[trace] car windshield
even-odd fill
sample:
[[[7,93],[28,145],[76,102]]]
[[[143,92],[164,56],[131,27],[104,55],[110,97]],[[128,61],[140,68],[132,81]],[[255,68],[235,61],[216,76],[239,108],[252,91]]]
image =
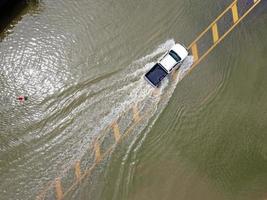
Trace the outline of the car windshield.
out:
[[[169,52],[169,55],[173,58],[174,58],[175,61],[178,62],[182,59],[172,50]]]

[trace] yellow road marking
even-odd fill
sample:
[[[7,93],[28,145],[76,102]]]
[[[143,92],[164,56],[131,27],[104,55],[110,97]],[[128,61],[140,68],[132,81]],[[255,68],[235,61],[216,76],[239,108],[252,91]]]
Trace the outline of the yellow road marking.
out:
[[[191,48],[193,57],[194,57],[194,62],[198,60],[199,59],[198,52],[197,44],[195,43],[194,43]]]
[[[254,5],[249,9],[239,18],[238,13],[237,7],[235,8],[233,7],[237,6],[237,0],[234,0],[228,8],[224,10],[224,12],[219,15],[198,37],[189,45],[188,49],[192,48],[191,49],[193,54],[193,50],[195,47],[195,61],[193,65],[190,69],[190,71],[200,63],[218,44],[233,30],[238,23],[242,21],[242,19],[250,13],[253,8],[261,2],[261,0],[254,0]],[[66,194],[68,194],[75,186],[79,184],[79,180],[81,180],[90,175],[91,171],[95,168],[100,161],[111,152],[111,150],[116,144],[114,144],[106,151],[101,155],[100,143],[96,140],[95,144],[94,142],[95,161],[90,168],[85,170],[82,175],[80,169],[80,164],[76,163],[75,168],[75,172],[77,179],[68,189],[64,193],[61,185],[61,179],[57,178],[53,181],[42,191],[41,195],[36,196],[39,199],[44,199],[48,189],[52,189],[54,184],[56,195],[56,200],[62,200]],[[228,28],[230,29],[220,37],[218,34],[218,38],[214,44],[200,57],[198,57],[197,46],[197,41],[211,28],[216,24],[217,26],[217,21],[231,8],[233,15],[233,19],[235,22],[232,27]],[[146,115],[148,115],[147,111],[141,118],[138,114],[141,120],[136,121],[128,128],[122,136],[120,134],[120,139],[121,139],[127,136],[136,124],[146,118]],[[238,16],[234,20],[234,15]],[[197,54],[197,60],[196,56]],[[235,11],[236,8],[236,13]]]
[[[114,122],[112,125],[114,137],[116,142],[118,142],[119,141],[121,136],[118,124],[117,122]]]
[[[197,62],[194,62],[194,63],[190,69],[189,70],[190,73],[205,57],[220,43],[234,28],[244,19],[242,18],[245,18],[251,11],[251,10],[259,4],[261,0],[257,0],[257,3],[256,3],[242,15],[243,16],[238,19],[238,20],[233,26],[229,28],[229,30],[222,35],[217,42],[212,45],[201,57]]]
[[[140,119],[138,108],[137,104],[134,104],[133,109],[132,107],[133,114],[133,118],[135,122],[138,122]]]
[[[100,146],[97,140],[94,145],[95,155],[95,162],[98,163],[101,159],[101,155]]]
[[[152,95],[156,97],[160,95],[160,89],[159,88],[155,88],[152,92]]]
[[[233,20],[234,24],[235,23],[237,22],[239,17],[238,14],[237,4],[235,3],[231,8]]]
[[[75,173],[77,181],[79,181],[80,183],[81,179],[81,172],[80,165],[80,161],[77,161],[75,165]]]
[[[199,34],[199,35],[188,47],[189,50],[192,46],[194,44],[208,31],[209,31],[213,24],[217,22],[232,6],[238,1],[236,0],[234,0],[219,16],[203,31]],[[258,0],[260,1],[262,0]]]
[[[213,41],[214,43],[218,41],[219,37],[217,23],[214,23],[212,26],[212,31]]]
[[[56,198],[58,200],[62,200],[63,198],[63,193],[61,183],[61,179],[60,178],[56,178],[55,183]]]
[[[177,71],[179,70],[176,70],[172,72],[171,75],[172,80],[176,80],[178,72]]]

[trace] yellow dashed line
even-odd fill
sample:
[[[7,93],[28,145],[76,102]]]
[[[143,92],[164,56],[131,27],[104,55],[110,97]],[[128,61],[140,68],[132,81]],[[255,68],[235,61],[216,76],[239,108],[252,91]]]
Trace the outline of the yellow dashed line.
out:
[[[238,14],[237,3],[235,3],[231,8],[233,20],[234,24],[235,23],[237,22],[239,18]]]
[[[214,43],[218,41],[219,37],[217,23],[214,23],[212,26],[212,31],[213,41]]]
[[[135,122],[138,122],[140,119],[138,108],[137,104],[135,104],[132,109],[133,113],[133,118]]]
[[[61,179],[60,178],[56,178],[55,182],[55,186],[56,198],[58,200],[62,200],[63,198],[63,192],[61,184]]]
[[[188,49],[191,49],[194,59],[193,65],[190,69],[190,71],[196,66],[222,41],[245,16],[249,14],[252,9],[262,1],[260,0],[254,0],[254,5],[250,8],[241,16],[238,15],[238,11],[237,0],[234,0],[207,28],[189,45]],[[54,187],[57,200],[63,200],[64,196],[68,194],[72,190],[79,184],[81,180],[90,175],[92,171],[104,157],[108,155],[117,144],[119,142],[130,133],[135,126],[148,116],[148,112],[146,112],[141,116],[140,116],[137,104],[132,107],[133,117],[133,121],[131,125],[127,128],[123,135],[121,135],[119,126],[117,122],[114,123],[110,126],[106,127],[105,132],[108,128],[112,127],[114,136],[116,142],[106,151],[101,154],[100,144],[97,139],[94,144],[95,145],[90,146],[94,148],[95,157],[95,161],[92,166],[84,171],[82,175],[79,161],[77,161],[73,167],[74,167],[76,179],[70,187],[65,190],[65,193],[63,193],[63,189],[61,184],[61,180],[59,177],[50,182],[38,196],[36,197],[38,200],[45,199],[47,191]],[[230,10],[231,8],[234,23],[224,35],[219,36],[217,22],[224,14]],[[197,43],[200,38],[211,29],[213,38],[213,44],[204,54],[199,56],[198,48]],[[159,95],[160,92],[159,89],[155,89],[152,94],[155,95]]]
[[[114,137],[116,142],[118,142],[119,141],[121,136],[118,124],[117,122],[114,122],[112,125]]]
[[[94,145],[95,155],[95,162],[98,163],[101,159],[101,155],[100,146],[97,140]]]
[[[195,43],[194,43],[191,48],[193,57],[194,57],[194,62],[195,62],[199,59],[198,52],[197,44]]]
[[[75,164],[75,174],[77,181],[79,181],[80,183],[81,179],[81,172],[80,165],[80,161],[77,161]]]

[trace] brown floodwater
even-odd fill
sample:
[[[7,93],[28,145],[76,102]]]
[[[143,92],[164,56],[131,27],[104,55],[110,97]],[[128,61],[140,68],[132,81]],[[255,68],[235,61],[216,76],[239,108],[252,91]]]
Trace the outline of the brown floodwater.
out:
[[[185,78],[183,73],[178,74],[179,80],[166,80],[155,96],[153,90],[143,79],[144,74],[177,40],[187,45],[232,1],[216,1],[146,0],[142,1],[122,0],[78,0],[42,0],[37,4],[31,5],[22,12],[2,34],[0,45],[0,178],[0,199],[35,199],[39,194],[44,194],[45,199],[56,199],[55,178],[60,178],[64,194],[78,177],[88,171],[86,176],[64,195],[64,199],[86,199],[105,200],[131,199],[146,200],[150,199],[209,200],[262,200],[267,198],[267,71],[266,63],[267,41],[267,2],[263,0],[206,59]],[[121,134],[128,133],[116,145],[109,126],[115,121],[119,123]],[[96,162],[95,145],[96,138],[100,138],[101,155],[109,148],[109,152],[92,170],[88,170]],[[133,119],[131,108],[137,104],[142,120],[130,130],[129,125]],[[29,100],[22,102],[16,100],[19,95],[26,95]],[[182,68],[186,71],[190,66],[190,57]],[[77,162],[80,164],[81,175],[75,167]]]

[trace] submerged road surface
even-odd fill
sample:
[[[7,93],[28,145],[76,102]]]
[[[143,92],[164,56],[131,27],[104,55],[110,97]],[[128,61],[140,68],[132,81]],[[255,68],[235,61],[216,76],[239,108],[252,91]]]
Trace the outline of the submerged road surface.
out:
[[[68,192],[63,199],[139,199],[173,199],[186,200],[203,199],[207,200],[254,199],[264,200],[267,196],[267,89],[266,48],[267,22],[266,1],[264,1],[225,39],[223,43],[188,76],[181,81],[166,80],[156,95],[142,77],[155,61],[177,41],[188,44],[232,1],[169,1],[150,0],[133,2],[129,0],[107,1],[42,0],[37,9],[28,12],[17,22],[0,44],[0,171],[0,199],[36,199],[40,193],[46,191],[45,199],[56,199],[59,186],[47,187],[59,176],[63,191],[70,187],[75,178],[80,176],[75,164],[81,160],[81,173],[95,162],[93,156],[95,142],[109,125],[121,117],[125,123],[120,128],[126,128],[132,117],[125,111],[137,103],[140,109],[151,111],[141,123],[133,129],[132,134],[113,148],[106,158],[85,178]],[[105,137],[101,151],[115,141],[113,137]],[[28,96],[28,100],[22,102],[17,100],[20,95]],[[191,66],[190,57],[187,64],[182,67],[185,71]]]

